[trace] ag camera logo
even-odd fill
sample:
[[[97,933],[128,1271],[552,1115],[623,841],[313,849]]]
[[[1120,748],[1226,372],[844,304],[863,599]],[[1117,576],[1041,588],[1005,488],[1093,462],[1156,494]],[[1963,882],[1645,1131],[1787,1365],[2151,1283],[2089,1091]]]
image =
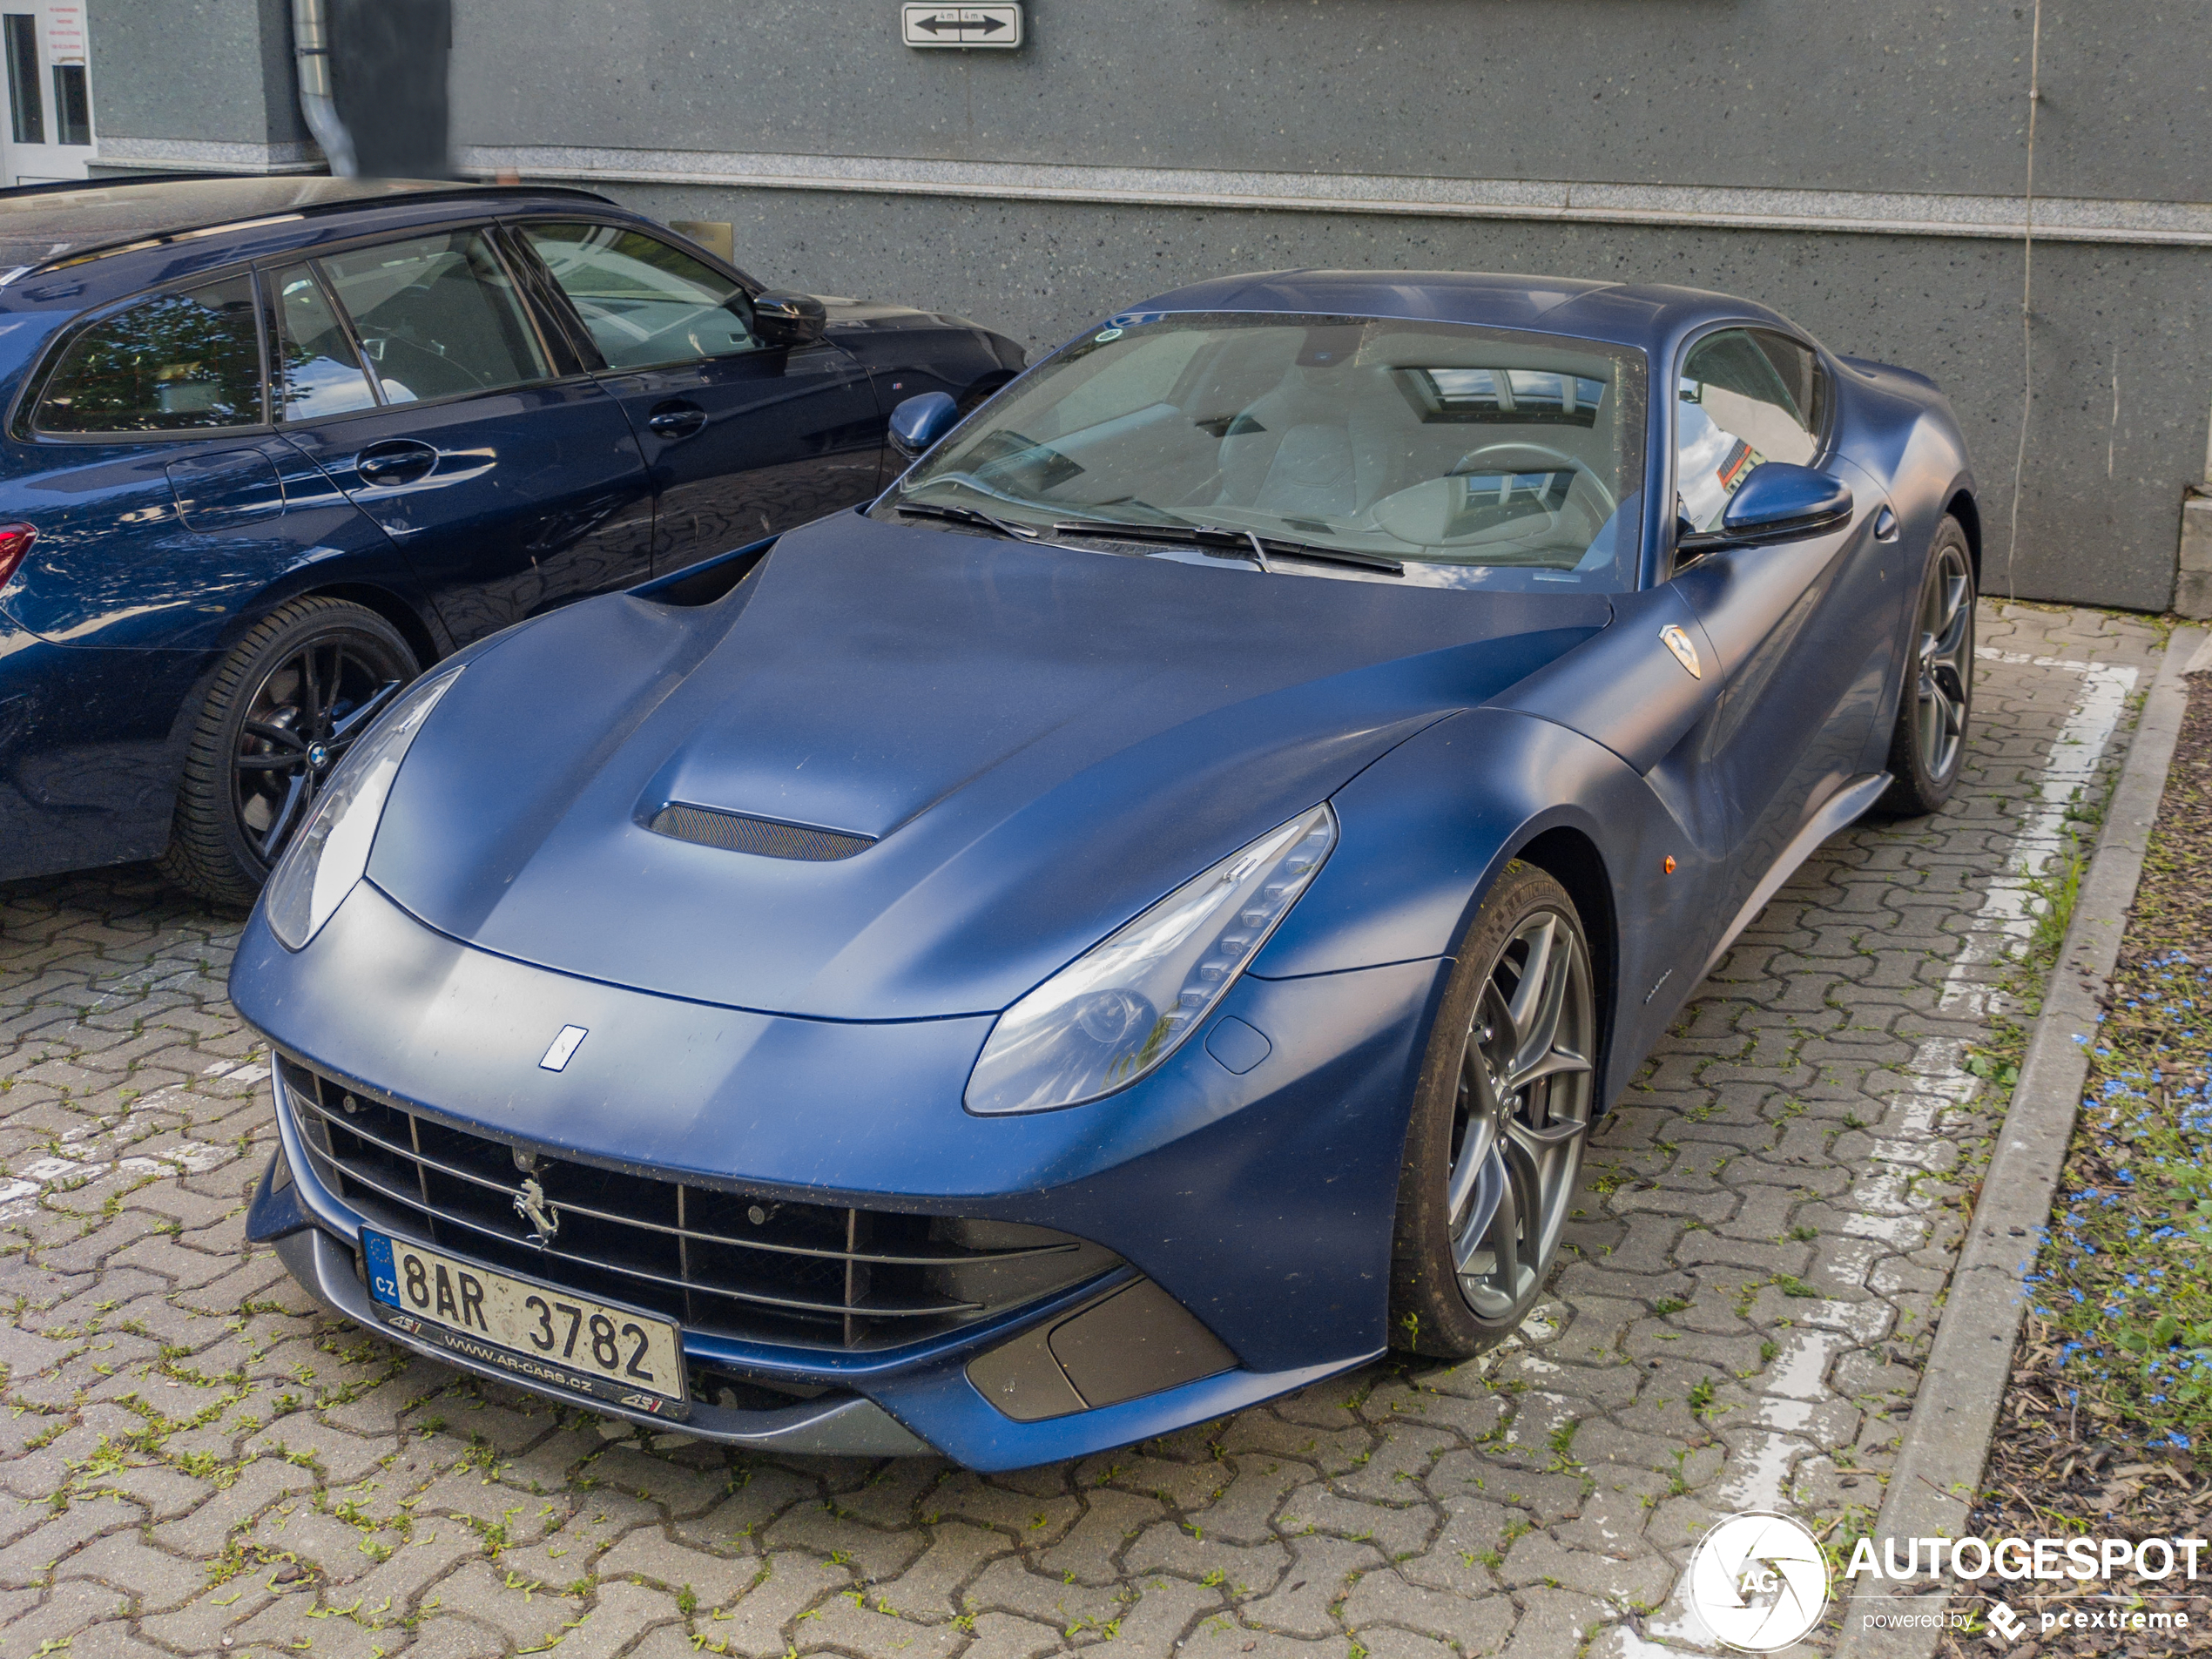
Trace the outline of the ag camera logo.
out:
[[[1688,1601],[1710,1632],[1726,1646],[1753,1652],[1772,1652],[1797,1643],[1817,1626],[1826,1610],[1830,1588],[1827,1566],[1817,1540],[1802,1524],[1789,1517],[1765,1512],[1750,1512],[1730,1517],[1715,1526],[1700,1543],[1691,1562],[1688,1583]]]

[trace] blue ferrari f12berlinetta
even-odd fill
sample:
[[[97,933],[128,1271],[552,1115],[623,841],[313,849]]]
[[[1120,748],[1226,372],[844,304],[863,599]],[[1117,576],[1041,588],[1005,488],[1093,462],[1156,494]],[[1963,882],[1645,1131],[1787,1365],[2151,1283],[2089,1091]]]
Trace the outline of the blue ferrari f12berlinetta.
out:
[[[1459,274],[1296,272],[1206,281],[1103,320],[964,417],[941,393],[901,404],[892,433],[914,464],[873,503],[506,630],[416,679],[348,754],[268,885],[234,960],[233,995],[274,1049],[281,1142],[248,1224],[325,1304],[465,1370],[736,1445],[867,1454],[934,1452],[987,1470],[1063,1459],[1208,1420],[1400,1348],[1462,1359],[1511,1334],[1540,1297],[1574,1200],[1587,1136],[1710,965],[1822,839],[1867,811],[1932,813],[1957,781],[1970,704],[1979,518],[1955,419],[1924,376],[1834,354],[1769,308],[1690,289]]]

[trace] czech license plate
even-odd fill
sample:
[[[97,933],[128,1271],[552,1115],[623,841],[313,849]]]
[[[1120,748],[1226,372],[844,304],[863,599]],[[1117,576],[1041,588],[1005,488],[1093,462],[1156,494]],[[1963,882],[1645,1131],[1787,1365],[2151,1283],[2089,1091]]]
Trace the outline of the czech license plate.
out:
[[[679,1420],[689,1416],[679,1332],[670,1321],[516,1277],[366,1229],[361,1235],[372,1296],[396,1312],[384,1317],[408,1334],[430,1339],[455,1353],[531,1379]]]

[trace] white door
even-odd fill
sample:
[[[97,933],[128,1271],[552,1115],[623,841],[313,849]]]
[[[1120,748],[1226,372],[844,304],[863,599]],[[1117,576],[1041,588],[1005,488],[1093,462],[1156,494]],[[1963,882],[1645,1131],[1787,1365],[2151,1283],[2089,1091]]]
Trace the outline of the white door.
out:
[[[0,135],[0,184],[4,186],[84,179],[95,154],[83,0],[0,0],[0,48],[4,50],[8,109],[5,130]]]

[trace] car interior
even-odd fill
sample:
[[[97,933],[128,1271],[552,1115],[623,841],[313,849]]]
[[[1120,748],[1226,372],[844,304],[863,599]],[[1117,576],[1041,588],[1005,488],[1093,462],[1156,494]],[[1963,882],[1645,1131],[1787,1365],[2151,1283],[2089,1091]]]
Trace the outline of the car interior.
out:
[[[546,364],[509,280],[481,233],[460,233],[409,240],[330,257],[321,263],[374,368],[387,402],[404,402],[500,388],[545,377]]]

